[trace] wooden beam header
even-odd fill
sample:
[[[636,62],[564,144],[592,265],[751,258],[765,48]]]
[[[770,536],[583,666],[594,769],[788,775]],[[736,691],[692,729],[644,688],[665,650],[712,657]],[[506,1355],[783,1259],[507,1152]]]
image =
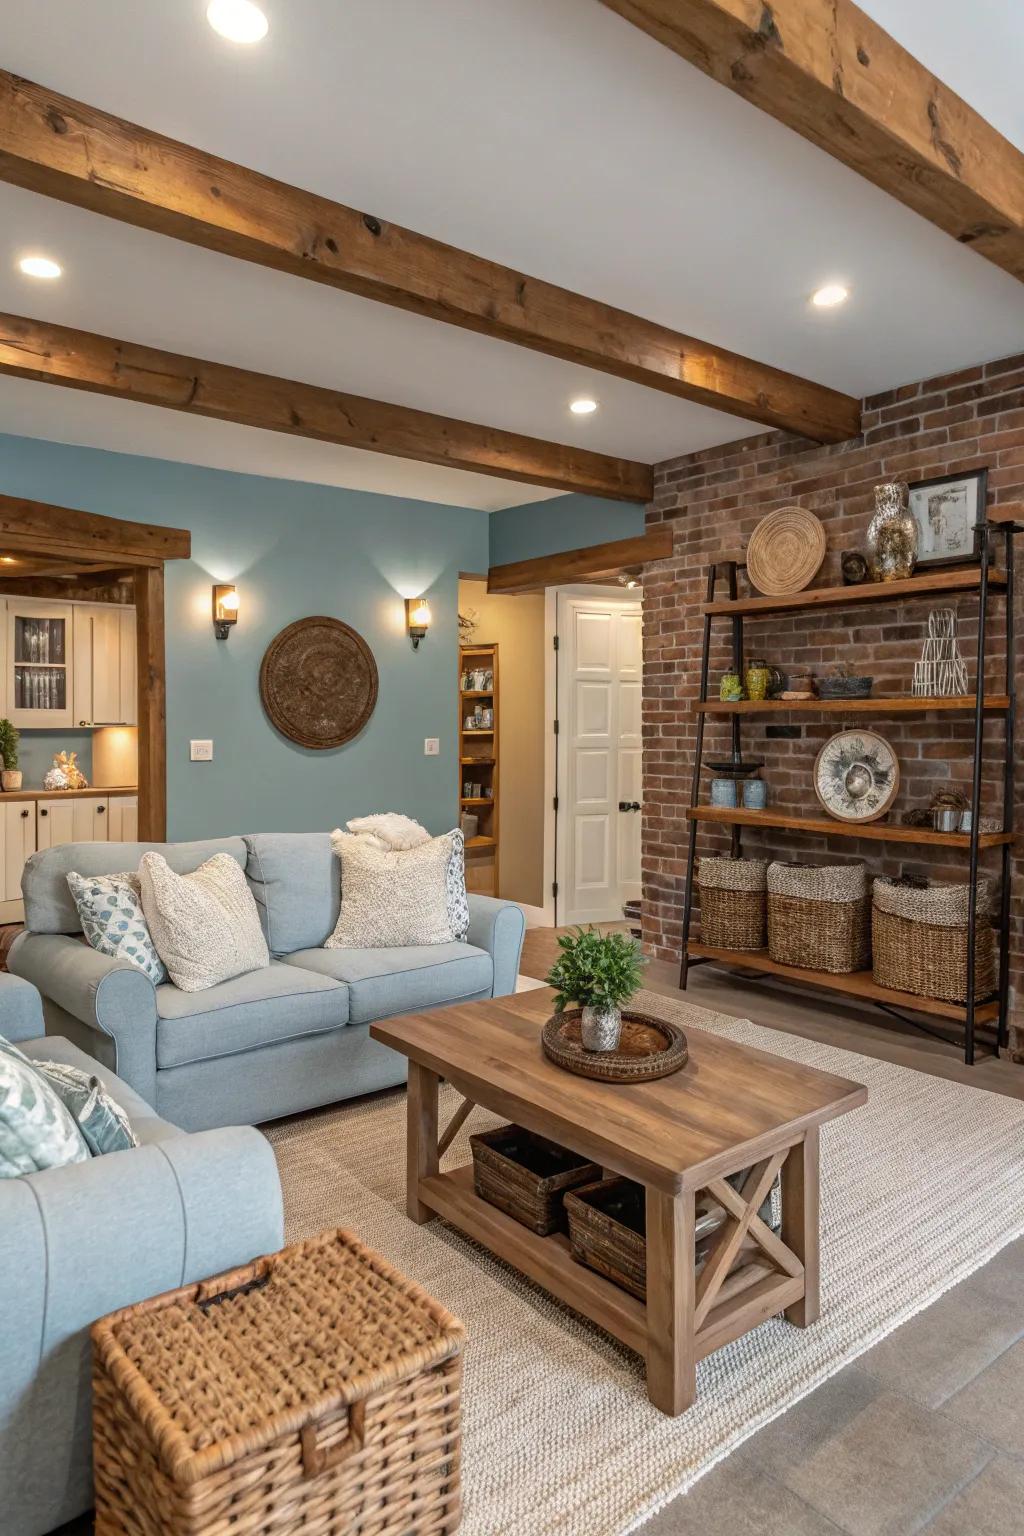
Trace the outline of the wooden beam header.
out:
[[[1024,281],[1024,155],[850,0],[646,0],[601,0],[605,4],[709,76],[763,110],[1013,276]]]
[[[416,410],[151,348],[22,317],[0,314],[0,373],[50,383],[273,431],[544,486],[646,504],[653,496],[652,471],[649,466]]]
[[[847,440],[860,432],[860,404],[851,397],[421,235],[221,159],[0,71],[0,179],[69,203],[202,246],[577,363],[764,425],[789,430],[826,443]]]
[[[87,556],[97,565],[158,564],[170,559],[188,559],[191,553],[191,535],[187,530],[154,526],[6,495],[0,494],[0,548],[21,550],[35,556],[72,554],[71,567]]]
[[[574,582],[612,580],[622,571],[640,567],[650,562],[670,557],[673,551],[673,537],[670,527],[661,526],[634,537],[574,549],[550,555],[490,567],[488,575],[487,593],[509,595],[537,591],[549,586],[570,584]]]

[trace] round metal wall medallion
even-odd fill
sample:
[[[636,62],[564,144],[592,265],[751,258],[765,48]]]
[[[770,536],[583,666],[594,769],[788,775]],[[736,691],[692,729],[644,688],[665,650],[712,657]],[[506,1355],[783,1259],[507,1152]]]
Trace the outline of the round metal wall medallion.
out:
[[[362,636],[342,621],[319,615],[294,622],[281,631],[269,644],[260,668],[260,693],[265,710],[275,728],[288,738],[310,749],[331,749],[342,745],[360,733],[372,714],[378,695],[378,672],[372,652]]]
[[[884,815],[892,804],[898,791],[900,778],[898,760],[890,743],[883,737],[872,731],[849,730],[835,734],[820,750],[814,766],[814,787],[821,805],[835,818],[852,822],[870,822]]]

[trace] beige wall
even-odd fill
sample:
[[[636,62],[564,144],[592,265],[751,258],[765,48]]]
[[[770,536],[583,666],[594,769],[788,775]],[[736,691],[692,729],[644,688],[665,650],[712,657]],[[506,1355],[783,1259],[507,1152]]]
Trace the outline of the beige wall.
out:
[[[459,613],[475,612],[478,619],[473,641],[498,644],[499,730],[498,783],[499,896],[537,906],[543,905],[544,750],[544,599],[542,593],[512,597],[488,596],[485,581],[463,580],[459,584]]]

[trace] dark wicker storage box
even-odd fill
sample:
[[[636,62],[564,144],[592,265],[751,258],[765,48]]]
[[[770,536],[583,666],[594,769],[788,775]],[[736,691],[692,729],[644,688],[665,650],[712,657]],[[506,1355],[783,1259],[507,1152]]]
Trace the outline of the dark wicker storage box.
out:
[[[511,1125],[471,1136],[475,1192],[481,1197],[541,1236],[567,1230],[563,1200],[566,1190],[600,1179],[602,1169],[581,1156],[518,1126]]]
[[[967,885],[932,885],[923,889],[880,878],[874,882],[872,920],[873,978],[880,985],[941,1001],[964,1003],[967,995]],[[992,896],[991,882],[979,879],[975,933],[975,997],[981,1000],[994,992],[997,984],[997,948],[995,934],[989,920]]]
[[[623,1177],[612,1177],[566,1193],[565,1202],[572,1255],[576,1260],[608,1278],[640,1299],[646,1301],[646,1218],[644,1187]],[[707,1195],[698,1198],[695,1225],[695,1267],[699,1270],[725,1215],[721,1207]],[[779,1179],[760,1209],[761,1218],[778,1230],[778,1217],[772,1213],[781,1210]],[[733,1187],[740,1188],[749,1170],[728,1177]]]
[[[766,942],[766,860],[709,856],[701,859],[699,869],[701,941],[715,948],[752,951],[763,949]]]
[[[767,873],[767,914],[769,957],[778,963],[834,974],[845,974],[865,969],[871,964],[870,901],[864,864],[821,866],[776,862],[769,865]]]
[[[449,1536],[460,1524],[460,1397],[464,1329],[444,1308],[346,1232],[332,1230],[230,1273],[119,1310],[92,1327],[96,1530],[99,1536],[259,1536],[296,1531],[345,1532],[347,1536]]]

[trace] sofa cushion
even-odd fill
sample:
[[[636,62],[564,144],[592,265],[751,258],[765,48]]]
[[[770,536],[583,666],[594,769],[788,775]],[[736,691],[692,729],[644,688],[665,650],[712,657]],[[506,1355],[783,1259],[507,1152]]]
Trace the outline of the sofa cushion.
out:
[[[268,967],[241,975],[197,993],[184,993],[169,983],[157,989],[157,1066],[161,1069],[234,1054],[282,1041],[339,1028],[349,1022],[348,988],[339,980],[272,961]]]
[[[444,944],[363,949],[305,949],[285,957],[285,965],[348,983],[350,1023],[363,1024],[394,1015],[490,994],[493,981],[493,964],[489,953],[462,942]]]
[[[22,878],[26,928],[35,933],[75,934],[82,931],[82,922],[67,883],[67,874],[73,870],[85,877],[137,870],[142,856],[146,851],[157,851],[165,857],[170,867],[178,873],[192,872],[217,852],[227,852],[244,868],[247,848],[240,837],[191,842],[165,843],[84,842],[67,844],[35,853],[26,862]]]
[[[282,956],[303,948],[322,945],[337,923],[340,906],[340,866],[331,848],[330,833],[265,833],[250,835],[244,839],[248,854],[246,874],[260,913],[260,918],[271,954]]]

